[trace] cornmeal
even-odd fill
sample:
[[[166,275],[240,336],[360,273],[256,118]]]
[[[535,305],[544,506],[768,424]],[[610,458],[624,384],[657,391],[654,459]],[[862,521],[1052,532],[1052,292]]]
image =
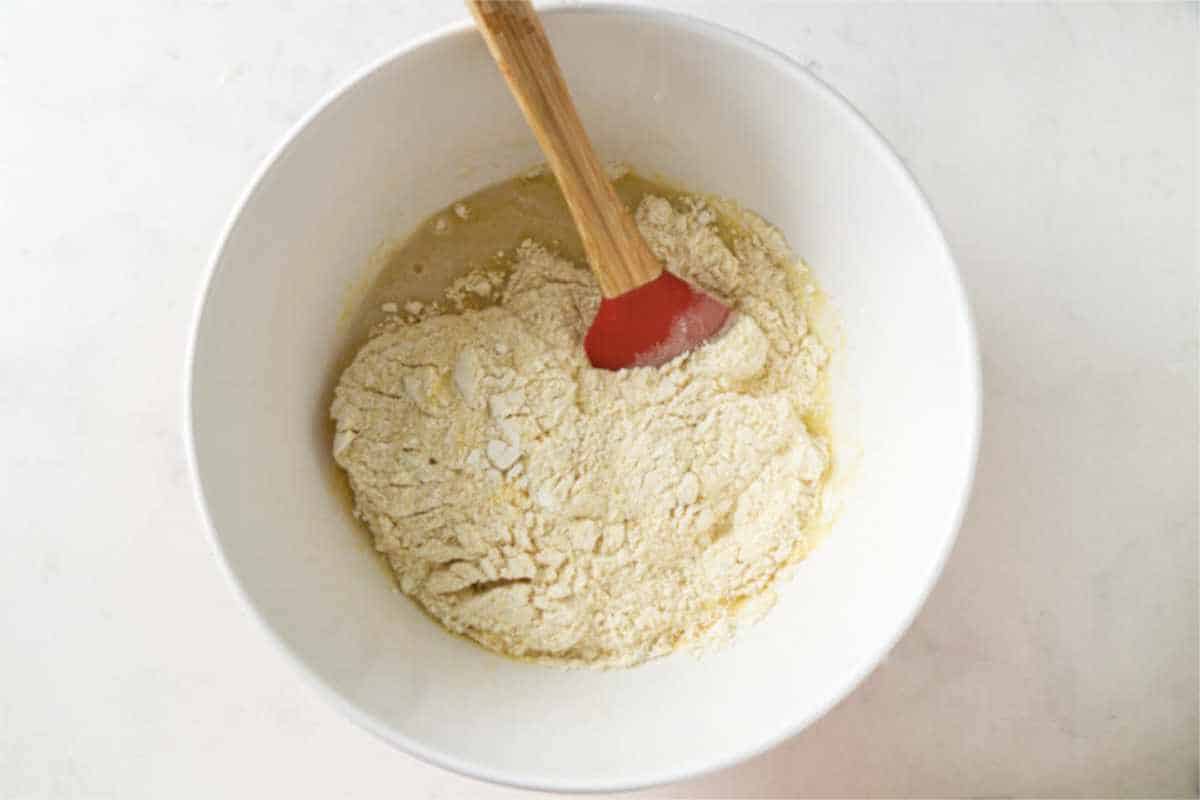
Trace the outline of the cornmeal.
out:
[[[330,413],[336,422],[334,458],[349,475],[357,512],[396,574],[400,587],[446,627],[503,654],[568,665],[629,666],[667,653],[684,644],[708,644],[726,638],[740,621],[771,606],[773,582],[782,568],[808,553],[807,525],[817,513],[829,461],[828,443],[806,429],[804,419],[816,406],[827,353],[808,327],[804,311],[810,286],[779,234],[752,214],[720,206],[742,224],[728,246],[720,237],[711,203],[648,196],[635,214],[644,237],[667,268],[729,304],[736,312],[724,331],[705,345],[660,367],[607,372],[590,367],[581,343],[600,298],[589,271],[530,239],[520,245],[509,273],[477,271],[457,281],[445,303],[417,305],[365,343],[339,381]],[[481,308],[461,308],[466,293],[493,303]]]

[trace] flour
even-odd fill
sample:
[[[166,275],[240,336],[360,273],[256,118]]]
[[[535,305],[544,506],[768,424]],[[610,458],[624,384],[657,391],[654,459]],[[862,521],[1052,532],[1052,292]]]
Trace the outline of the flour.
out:
[[[806,525],[816,513],[828,461],[827,444],[807,431],[802,419],[814,409],[826,352],[805,325],[803,268],[794,267],[779,233],[749,214],[721,207],[744,226],[729,249],[721,240],[710,205],[689,200],[680,207],[648,196],[636,212],[641,233],[668,268],[730,304],[738,312],[721,336],[661,367],[607,372],[589,367],[581,342],[600,300],[592,275],[530,240],[518,246],[511,275],[477,272],[455,283],[448,298],[458,308],[467,293],[495,304],[399,322],[367,342],[340,379],[331,411],[337,426],[333,455],[349,475],[357,510],[394,570],[400,586],[448,628],[502,653],[561,664],[627,666],[667,653],[684,644],[707,644],[727,637],[741,620],[770,608],[772,583],[781,569],[807,553]]]

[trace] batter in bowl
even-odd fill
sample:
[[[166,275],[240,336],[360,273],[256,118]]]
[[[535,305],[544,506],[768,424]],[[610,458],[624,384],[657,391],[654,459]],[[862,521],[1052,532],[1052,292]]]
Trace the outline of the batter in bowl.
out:
[[[330,412],[336,425],[333,456],[349,477],[356,510],[405,591],[447,628],[507,655],[567,665],[630,666],[684,646],[717,643],[770,607],[778,573],[810,550],[829,463],[829,443],[818,431],[826,350],[807,326],[806,311],[814,293],[807,269],[792,257],[779,231],[732,203],[671,193],[629,174],[616,181],[650,247],[669,269],[732,306],[738,314],[718,337],[661,367],[606,371],[590,367],[581,343],[601,296],[582,259],[564,206],[555,215],[553,179],[533,174],[491,188],[435,216],[393,260],[372,297],[371,334],[339,380]],[[412,298],[401,294],[405,269],[430,269],[430,253],[438,249],[453,261],[455,236],[463,238],[467,270],[439,297]],[[541,217],[561,223],[523,231]]]

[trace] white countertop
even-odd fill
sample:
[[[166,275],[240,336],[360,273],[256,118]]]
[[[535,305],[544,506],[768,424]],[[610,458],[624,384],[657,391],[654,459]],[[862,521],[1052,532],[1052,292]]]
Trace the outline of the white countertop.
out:
[[[1196,795],[1197,781],[1197,5],[814,6],[668,3],[748,33],[799,59],[858,106],[888,138],[928,193],[959,261],[980,328],[986,392],[983,445],[974,497],[956,550],[928,605],[892,655],[852,696],[804,733],[753,761],[700,780],[647,792],[654,796]],[[8,0],[0,5],[0,371],[0,680],[0,798],[517,797],[526,793],[486,786],[413,760],[353,726],[308,688],[243,612],[213,559],[188,481],[181,432],[184,346],[207,258],[224,219],[258,163],[309,106],[365,64],[407,40],[465,15],[458,3],[290,0],[57,4]]]

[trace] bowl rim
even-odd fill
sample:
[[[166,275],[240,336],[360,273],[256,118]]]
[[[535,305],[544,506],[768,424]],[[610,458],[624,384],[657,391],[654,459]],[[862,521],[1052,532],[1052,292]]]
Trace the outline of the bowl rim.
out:
[[[594,14],[638,17],[664,23],[692,35],[704,36],[750,53],[811,88],[818,97],[838,108],[910,191],[933,224],[938,246],[943,252],[970,366],[966,389],[970,403],[968,458],[950,525],[921,591],[911,598],[901,622],[881,644],[822,699],[817,709],[718,757],[624,775],[615,780],[601,782],[566,779],[529,772],[514,772],[483,766],[415,740],[348,699],[309,666],[258,608],[227,557],[208,505],[196,452],[194,424],[195,358],[204,312],[228,242],[245,208],[272,169],[281,162],[303,130],[354,87],[389,64],[438,41],[474,30],[474,22],[467,17],[412,39],[355,71],[309,109],[262,159],[226,219],[205,268],[201,289],[193,309],[184,364],[184,446],[191,481],[210,547],[227,580],[244,609],[283,656],[324,699],[361,728],[423,762],[476,779],[518,788],[562,792],[607,792],[628,791],[691,779],[736,765],[761,754],[806,729],[846,698],[885,658],[911,626],[940,577],[959,534],[973,490],[980,445],[982,417],[982,376],[976,326],[961,274],[931,203],[909,170],[881,134],[845,97],[793,58],[767,44],[725,26],[684,13],[615,2],[584,2],[538,10],[545,15]]]

